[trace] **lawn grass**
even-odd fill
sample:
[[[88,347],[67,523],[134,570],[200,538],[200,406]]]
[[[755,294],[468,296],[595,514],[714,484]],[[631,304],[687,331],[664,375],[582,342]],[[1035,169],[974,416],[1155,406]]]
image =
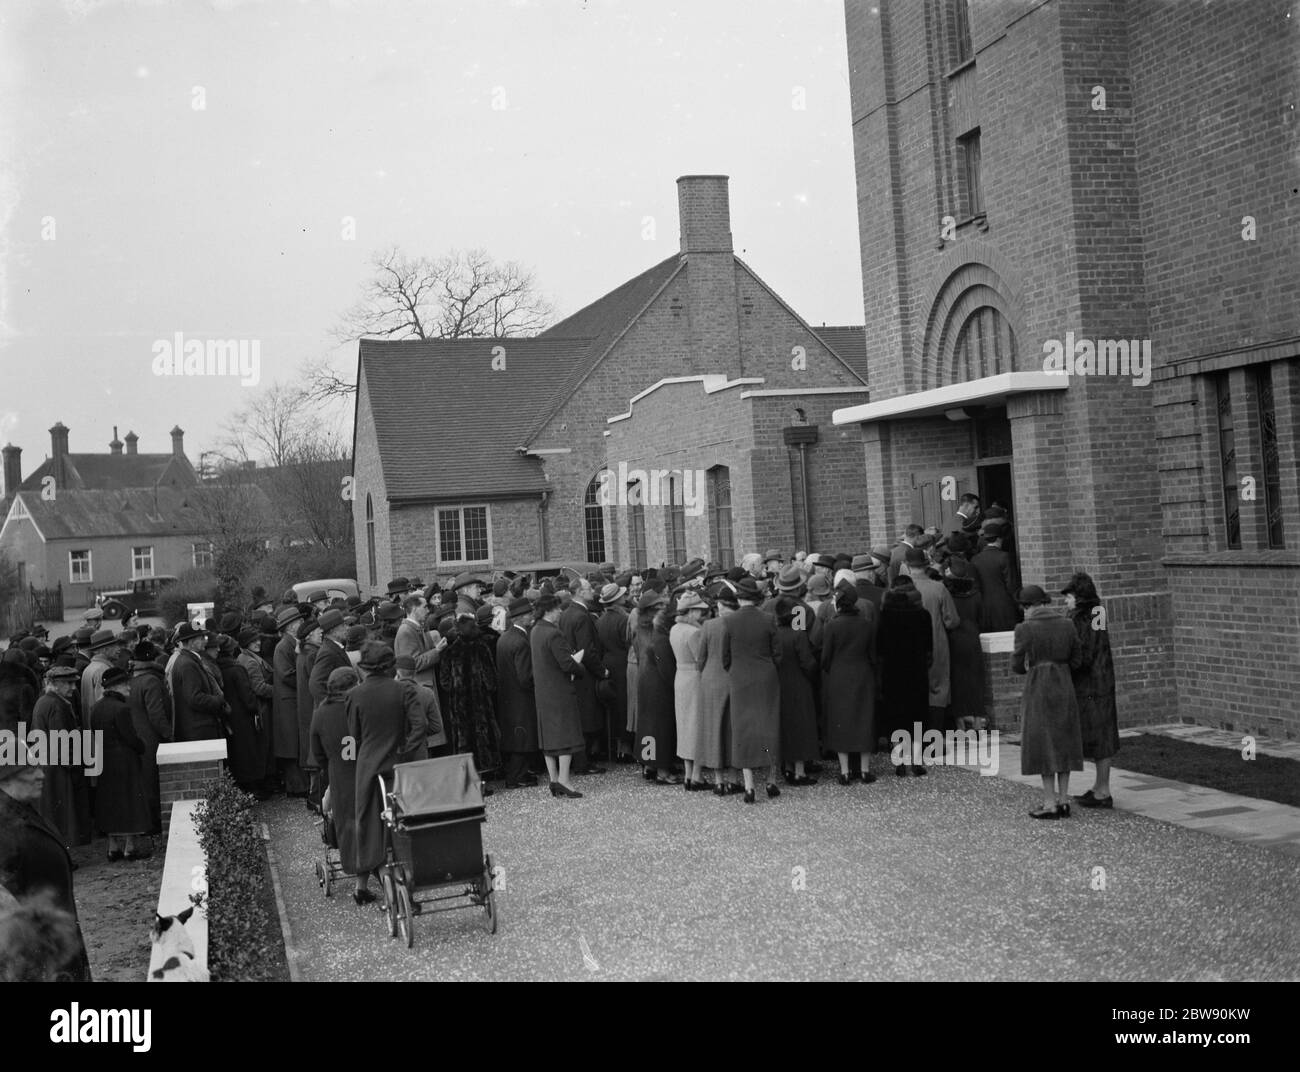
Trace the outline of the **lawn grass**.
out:
[[[1243,759],[1241,750],[1195,743],[1153,734],[1143,734],[1136,737],[1122,738],[1120,750],[1113,760],[1114,768],[1160,777],[1293,806],[1300,806],[1300,761],[1258,753],[1252,761]]]

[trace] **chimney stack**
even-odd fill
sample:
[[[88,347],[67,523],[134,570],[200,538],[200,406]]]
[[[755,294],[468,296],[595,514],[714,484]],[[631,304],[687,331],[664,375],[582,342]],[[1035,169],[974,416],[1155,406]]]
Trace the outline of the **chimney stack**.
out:
[[[176,457],[184,457],[183,438],[183,430],[177,425],[171,430],[172,446],[172,454]]]
[[[11,496],[17,491],[22,482],[21,469],[21,457],[22,449],[11,444],[7,444],[0,453],[3,453],[3,466],[4,496]]]
[[[687,375],[724,374],[731,376],[744,375],[740,351],[736,268],[730,227],[728,177],[719,175],[692,175],[678,178],[681,245],[681,258],[686,264],[687,309],[691,344]]]
[[[118,428],[114,425],[114,436],[109,445],[111,454],[116,455],[122,455],[123,443],[118,437]]]
[[[700,252],[733,253],[729,214],[728,176],[717,175],[703,176],[683,176],[678,179],[681,252],[685,254]]]
[[[133,431],[129,431],[125,437],[126,455],[136,455],[138,452],[138,437]]]
[[[66,475],[67,471],[66,456],[69,452],[69,429],[60,421],[50,428],[52,457],[53,463],[50,474],[55,477],[55,488],[62,489],[67,483]]]

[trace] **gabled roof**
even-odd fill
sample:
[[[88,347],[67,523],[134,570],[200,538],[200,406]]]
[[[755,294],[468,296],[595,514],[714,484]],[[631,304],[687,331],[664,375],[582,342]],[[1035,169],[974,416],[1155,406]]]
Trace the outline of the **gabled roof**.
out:
[[[363,375],[389,500],[464,500],[541,494],[548,486],[538,460],[519,454],[528,427],[587,358],[594,339],[560,337],[549,333],[531,338],[482,338],[466,340],[361,340],[359,346],[359,377]],[[493,370],[493,350],[504,348],[505,369]]]
[[[589,351],[556,392],[551,405],[536,412],[521,442],[527,446],[576,390],[581,383],[601,362],[613,345],[668,283],[685,267],[681,254],[675,253],[542,333],[538,338],[588,337],[592,340]]]
[[[813,329],[818,336],[834,351],[839,355],[850,368],[864,380],[868,379],[866,336],[865,326],[822,326]]]
[[[179,459],[171,453],[151,454],[108,454],[70,453],[64,455],[65,473],[62,487],[72,490],[111,490],[131,488],[151,488],[163,478],[174,461],[178,463],[170,475],[179,484],[193,484],[198,481],[187,459]],[[40,491],[43,478],[54,474],[55,461],[48,458],[24,479],[20,486],[22,491]]]
[[[21,492],[17,496],[33,522],[46,540],[124,537],[204,535],[208,526],[203,508],[205,496],[213,494],[209,489],[160,487],[156,489],[96,490],[57,490],[54,500],[43,499],[39,493]],[[258,497],[252,507],[268,518],[273,516],[270,501],[260,489],[252,488],[252,493]]]

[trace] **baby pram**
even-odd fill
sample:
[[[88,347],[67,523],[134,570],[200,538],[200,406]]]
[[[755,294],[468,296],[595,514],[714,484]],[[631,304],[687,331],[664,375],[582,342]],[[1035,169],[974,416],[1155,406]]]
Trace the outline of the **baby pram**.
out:
[[[497,921],[491,856],[484,856],[480,826],[486,821],[481,784],[472,755],[461,754],[395,766],[391,794],[379,775],[386,835],[386,862],[380,873],[385,912],[390,938],[400,933],[409,948],[413,943],[413,915],[483,907],[489,933],[496,933]],[[440,906],[442,902],[465,900],[469,902]]]
[[[333,818],[329,791],[327,788],[322,803],[322,840],[325,846],[325,856],[316,861],[315,870],[318,883],[322,888],[326,897],[332,896],[333,885],[345,876],[340,854]]]

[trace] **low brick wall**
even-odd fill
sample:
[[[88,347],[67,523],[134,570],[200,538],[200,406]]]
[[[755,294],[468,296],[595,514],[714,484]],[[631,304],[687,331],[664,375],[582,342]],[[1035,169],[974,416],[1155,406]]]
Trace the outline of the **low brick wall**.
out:
[[[981,634],[981,645],[984,653],[985,673],[985,708],[991,719],[991,728],[995,728],[1001,733],[1018,733],[1020,728],[1020,705],[1025,676],[1012,673],[1011,666],[1014,638],[1014,631]]]
[[[225,740],[205,740],[193,742],[166,743],[159,746],[157,758],[163,823],[165,828],[169,824],[172,806],[176,802],[202,799],[208,784],[220,778],[227,758],[227,746]]]

